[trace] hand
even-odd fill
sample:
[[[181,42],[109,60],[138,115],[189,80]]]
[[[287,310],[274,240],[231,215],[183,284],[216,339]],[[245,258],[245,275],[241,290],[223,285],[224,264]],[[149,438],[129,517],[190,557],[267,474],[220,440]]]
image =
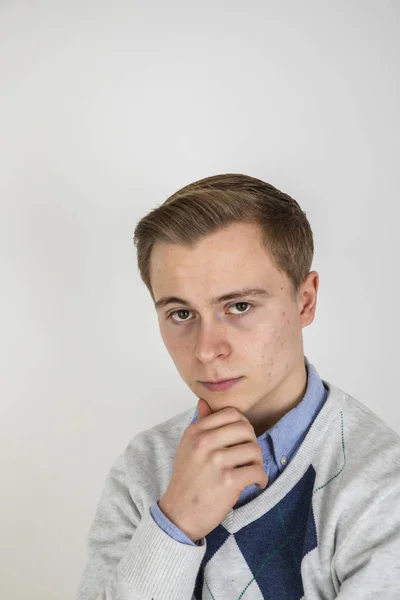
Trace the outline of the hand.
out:
[[[248,419],[234,407],[227,407],[214,413],[206,401],[200,397],[198,404],[198,420],[185,430],[180,441],[174,461],[173,473],[168,488],[158,504],[166,516],[193,541],[199,540],[220,524],[238,500],[243,489],[252,484],[265,489],[269,478],[264,469],[262,452],[253,427]]]

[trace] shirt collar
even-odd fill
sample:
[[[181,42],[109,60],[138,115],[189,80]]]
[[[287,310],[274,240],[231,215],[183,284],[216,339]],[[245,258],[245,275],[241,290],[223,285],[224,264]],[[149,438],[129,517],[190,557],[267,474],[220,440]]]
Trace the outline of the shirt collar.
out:
[[[271,440],[276,459],[283,456],[290,458],[308,430],[320,409],[327,395],[327,391],[315,367],[305,358],[305,362],[307,374],[307,386],[305,394],[300,402],[292,409],[285,414],[278,422],[257,438],[259,442],[268,437]]]

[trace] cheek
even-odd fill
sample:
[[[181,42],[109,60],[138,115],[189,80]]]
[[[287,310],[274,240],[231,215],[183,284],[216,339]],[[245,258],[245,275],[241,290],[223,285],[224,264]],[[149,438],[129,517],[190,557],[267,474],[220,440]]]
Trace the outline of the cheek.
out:
[[[275,325],[273,330],[272,339],[274,345],[278,350],[283,348],[287,345],[293,344],[293,338],[295,330],[294,321],[292,316],[285,311],[282,311],[280,315],[280,319]]]
[[[182,362],[183,359],[188,356],[189,350],[189,344],[183,337],[179,335],[179,332],[175,332],[172,326],[167,325],[165,326],[160,326],[160,331],[162,339],[167,350],[170,355],[174,361],[178,361]]]
[[[282,314],[282,319],[281,330],[285,340],[290,344],[293,344],[293,340],[301,329],[298,313],[291,313],[283,311]]]
[[[169,354],[171,355],[174,353],[176,344],[176,340],[174,336],[171,333],[170,329],[167,324],[163,323],[159,323],[159,326],[161,337],[166,348]]]
[[[269,344],[265,350],[265,358],[272,362],[272,366],[283,372],[289,368],[293,356],[297,353],[299,343],[298,332],[301,330],[296,323],[296,316],[288,314],[288,312],[282,311],[279,322],[275,324]]]
[[[264,360],[278,355],[287,345],[292,343],[294,331],[292,319],[283,310],[278,318],[272,319],[270,323],[266,323],[262,328],[258,329],[257,333],[253,337],[253,343],[248,349],[250,353],[253,347],[253,354],[256,347]]]

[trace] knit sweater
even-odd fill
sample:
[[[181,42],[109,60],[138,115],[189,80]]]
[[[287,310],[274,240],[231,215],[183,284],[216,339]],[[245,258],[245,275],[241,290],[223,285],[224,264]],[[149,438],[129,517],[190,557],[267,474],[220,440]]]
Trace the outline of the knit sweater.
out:
[[[88,537],[88,559],[78,591],[77,600],[257,600],[261,599],[286,600],[394,600],[400,598],[400,437],[382,420],[365,405],[324,379],[327,397],[293,458],[272,484],[241,506],[232,508],[221,523],[204,538],[202,546],[193,545],[176,540],[157,524],[150,510],[167,489],[172,473],[174,456],[184,431],[193,420],[193,407],[166,421],[136,435],[109,471]]]

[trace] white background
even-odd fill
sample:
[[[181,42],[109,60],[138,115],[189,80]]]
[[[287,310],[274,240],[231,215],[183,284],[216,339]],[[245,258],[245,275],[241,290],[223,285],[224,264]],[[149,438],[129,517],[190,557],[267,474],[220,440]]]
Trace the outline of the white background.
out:
[[[398,385],[399,359],[399,179],[400,3],[396,1],[208,1],[17,1],[0,1],[0,284],[0,473],[0,597],[15,600],[66,600],[74,597],[86,560],[86,537],[109,467],[135,434],[196,404],[197,399],[181,380],[162,343],[151,298],[140,279],[132,239],[135,222],[179,188],[199,178],[223,172],[240,172],[262,178],[298,199],[314,230],[316,250],[313,267],[321,276],[315,323],[304,330],[305,352],[322,377],[360,399],[400,433]]]

